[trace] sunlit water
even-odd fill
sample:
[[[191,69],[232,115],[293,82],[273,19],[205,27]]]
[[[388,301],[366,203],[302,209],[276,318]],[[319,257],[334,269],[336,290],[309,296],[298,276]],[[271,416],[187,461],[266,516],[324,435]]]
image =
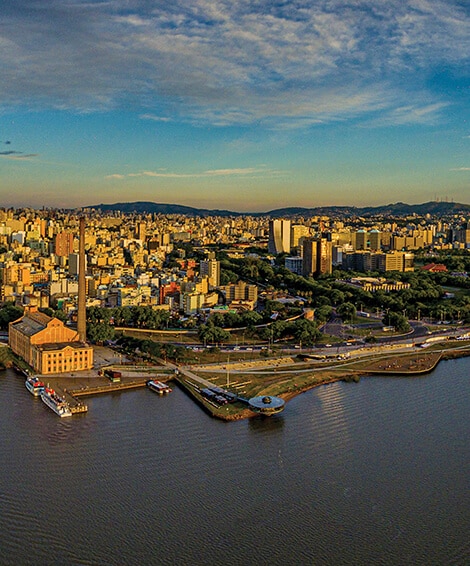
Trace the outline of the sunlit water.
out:
[[[415,378],[367,378],[356,384],[337,383],[317,388],[290,401],[281,415],[226,424],[209,417],[180,390],[162,398],[146,389],[89,398],[89,413],[62,420],[25,390],[22,378],[11,371],[0,373],[0,451],[2,461],[0,481],[0,565],[76,564],[97,565],[192,564],[310,564],[470,565],[470,358],[441,363],[430,376]]]

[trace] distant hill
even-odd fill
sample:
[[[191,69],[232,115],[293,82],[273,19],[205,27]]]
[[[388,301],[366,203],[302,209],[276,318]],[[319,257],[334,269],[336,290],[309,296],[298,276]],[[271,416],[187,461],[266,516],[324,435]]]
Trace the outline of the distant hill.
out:
[[[374,207],[359,207],[335,206],[308,208],[292,207],[273,210],[266,213],[266,215],[273,217],[304,216],[320,215],[331,216],[354,216],[358,217],[385,216],[393,216],[402,217],[414,214],[421,216],[428,214],[437,215],[460,214],[458,213],[468,214],[470,211],[470,205],[450,202],[433,202],[411,205],[402,202]]]
[[[176,214],[192,216],[230,216],[239,214],[225,210],[213,210],[197,208],[182,205],[172,204],[164,204],[149,202],[134,202],[131,203],[102,204],[84,207],[99,210],[105,212],[118,211],[127,214],[135,213],[142,214]]]
[[[175,214],[193,216],[240,216],[244,215],[259,216],[267,216],[275,218],[302,216],[314,216],[319,215],[345,217],[345,216],[354,217],[389,216],[402,217],[415,214],[422,216],[428,214],[442,216],[452,214],[470,214],[470,205],[451,202],[438,202],[432,201],[427,203],[410,205],[402,202],[374,207],[332,206],[307,208],[301,207],[287,207],[260,213],[242,213],[233,211],[213,209],[205,209],[173,204],[165,204],[149,202],[141,202],[106,204],[102,204],[85,207],[105,212],[118,211],[125,214]]]

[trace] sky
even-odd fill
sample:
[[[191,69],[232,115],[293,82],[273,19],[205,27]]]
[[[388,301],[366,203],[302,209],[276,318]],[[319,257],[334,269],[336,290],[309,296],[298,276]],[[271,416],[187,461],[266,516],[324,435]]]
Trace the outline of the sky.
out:
[[[107,203],[145,201],[248,212],[266,211],[287,206],[378,205],[395,202],[420,203],[438,199],[470,204],[470,1],[464,0],[178,0],[3,0],[0,17],[0,206],[77,207]]]

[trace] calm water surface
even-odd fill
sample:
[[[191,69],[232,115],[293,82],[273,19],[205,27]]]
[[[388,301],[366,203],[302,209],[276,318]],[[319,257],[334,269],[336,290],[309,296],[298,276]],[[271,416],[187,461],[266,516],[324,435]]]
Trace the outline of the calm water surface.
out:
[[[82,564],[89,565],[197,564],[294,564],[470,565],[470,358],[442,363],[431,375],[420,378],[367,378],[356,384],[337,383],[318,388],[289,401],[283,414],[268,419],[258,418],[228,424],[210,418],[179,389],[162,398],[145,389],[88,399],[89,413],[62,420],[25,390],[22,378],[10,371],[0,373],[0,451],[2,462],[0,477],[0,565]]]

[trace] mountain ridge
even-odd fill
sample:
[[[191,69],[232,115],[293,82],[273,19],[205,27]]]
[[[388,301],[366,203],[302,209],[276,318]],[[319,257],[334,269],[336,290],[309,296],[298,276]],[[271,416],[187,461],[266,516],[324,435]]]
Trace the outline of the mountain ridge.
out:
[[[434,215],[470,213],[470,205],[459,203],[440,201],[432,201],[425,203],[412,205],[401,202],[371,207],[341,206],[295,207],[285,207],[263,212],[252,212],[254,213],[232,211],[221,209],[208,209],[168,203],[158,203],[147,201],[92,205],[84,208],[109,212],[115,211],[127,214],[176,214],[192,216],[251,216],[260,217],[264,216],[276,218],[284,217],[322,215],[375,216],[380,215],[403,216],[415,214],[420,215],[430,214]]]

